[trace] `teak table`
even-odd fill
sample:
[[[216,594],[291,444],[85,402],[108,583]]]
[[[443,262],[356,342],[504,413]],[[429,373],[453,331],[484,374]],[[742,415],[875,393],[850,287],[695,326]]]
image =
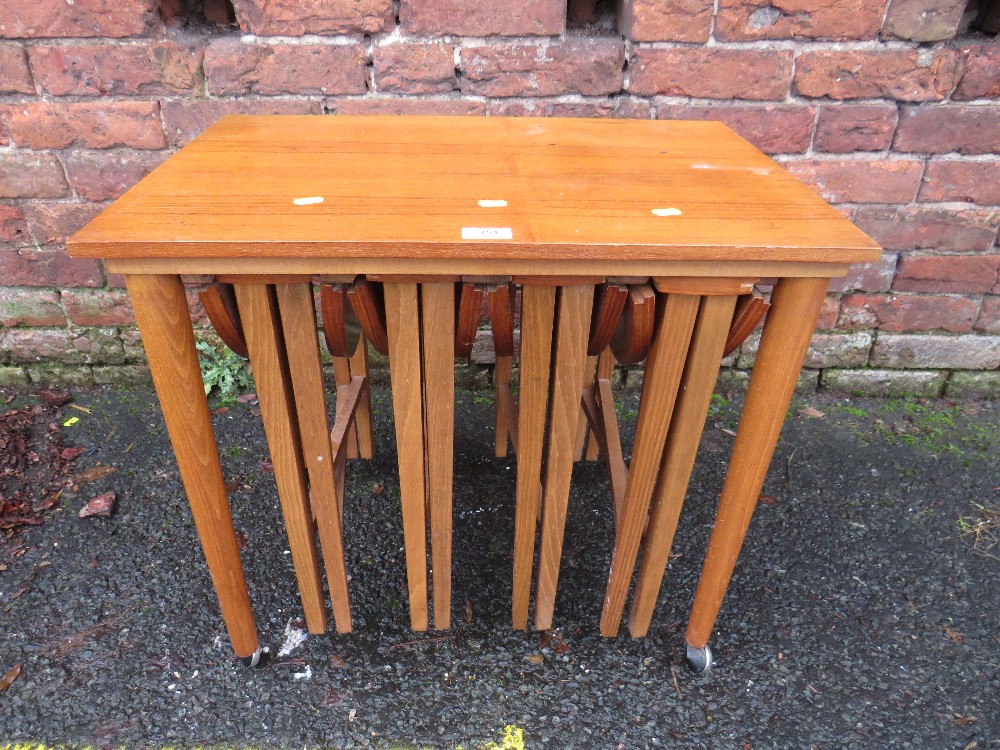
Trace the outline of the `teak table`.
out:
[[[289,384],[290,320],[313,320],[312,280],[349,281],[365,274],[383,283],[412,628],[428,628],[427,537],[431,543],[434,626],[448,627],[450,600],[452,462],[456,284],[469,281],[521,284],[523,300],[517,427],[511,430],[518,461],[512,614],[515,627],[527,627],[538,509],[541,513],[535,627],[551,626],[573,456],[583,409],[598,429],[609,399],[587,360],[596,286],[608,281],[656,290],[656,330],[645,365],[645,382],[630,466],[613,476],[617,530],[600,630],[616,633],[649,519],[629,625],[634,636],[646,632],[736,301],[757,279],[777,278],[687,632],[689,659],[702,668],[711,660],[707,645],[760,490],[830,277],[879,258],[878,246],[806,187],[719,122],[577,120],[556,118],[227,116],[167,160],[69,241],[71,256],[105,258],[109,269],[124,275],[185,488],[236,655],[253,660],[260,652],[199,369],[181,274],[211,275],[235,284],[309,630],[320,633],[326,625],[309,493],[315,506],[324,450],[313,450],[326,421],[308,425],[308,397]],[[345,582],[338,513],[314,506],[336,615],[335,582]],[[294,336],[314,339],[314,326],[297,326]]]

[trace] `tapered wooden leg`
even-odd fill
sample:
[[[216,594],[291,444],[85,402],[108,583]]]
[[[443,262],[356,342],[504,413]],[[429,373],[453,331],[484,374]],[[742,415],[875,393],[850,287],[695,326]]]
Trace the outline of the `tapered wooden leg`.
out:
[[[589,429],[585,413],[581,406],[579,422],[574,450],[574,461],[581,461],[584,457],[584,451],[588,444],[587,440]],[[586,362],[582,388],[589,389],[594,387],[597,364],[597,356],[588,356]],[[591,449],[597,445],[597,440],[591,436],[587,450],[587,460],[594,460],[590,458]]]
[[[207,402],[205,396],[185,292],[178,276],[170,275],[127,275],[126,283],[166,425],[227,630],[237,657],[251,657],[258,652],[259,644],[224,483]]]
[[[535,619],[536,629],[549,629],[552,624],[577,430],[581,411],[580,406],[581,389],[586,361],[594,288],[590,285],[560,287],[559,292],[551,394],[551,414],[547,443],[547,460]],[[522,425],[521,435],[527,431]]]
[[[428,605],[426,539],[427,527],[425,509],[425,462],[418,290],[416,283],[386,283],[384,287],[389,358],[399,471],[411,623],[412,630],[425,631],[428,627]]]
[[[309,479],[309,496],[317,524],[337,631],[343,633],[352,631],[340,509],[327,413],[311,285],[307,284],[280,284],[276,288],[304,459]]]
[[[521,349],[519,367],[519,387],[516,496],[512,612],[513,628],[520,630],[527,629],[536,530],[540,501],[540,482],[549,386],[551,351],[556,292],[556,287],[524,285],[522,295]]]
[[[607,389],[610,394],[610,384],[613,376],[614,364],[614,356],[609,346],[598,356],[595,374],[595,394],[601,390],[597,382],[601,380],[607,381],[608,385]],[[588,443],[586,453],[586,460],[595,461],[599,458],[600,448],[598,441],[591,439]],[[613,425],[615,432],[615,441],[618,453],[620,453],[620,443],[617,438],[617,420]],[[611,408],[611,414],[614,414],[614,405],[610,400],[606,406]],[[611,426],[609,421],[609,430]]]
[[[371,408],[371,392],[368,379],[368,341],[363,335],[355,353],[350,359],[350,374],[365,377],[365,382],[355,415],[355,431],[358,443],[360,457],[364,459],[372,459],[374,454]]]
[[[643,542],[641,560],[629,618],[629,629],[633,637],[645,636],[648,630],[667,562],[681,509],[687,489],[716,381],[736,301],[736,296],[709,296],[702,299],[662,460],[649,522]]]
[[[495,371],[494,375],[495,387],[495,457],[503,457],[507,456],[508,438],[511,433],[511,426],[508,421],[506,412],[503,405],[504,391],[509,391],[512,378],[512,367],[513,357],[497,355],[495,362]]]
[[[337,388],[337,394],[338,400],[344,397],[351,382],[352,371],[349,358],[333,356],[332,362],[334,377]],[[357,424],[352,424],[346,438],[346,457],[350,459],[358,458],[359,453]]]
[[[660,462],[700,300],[699,296],[671,294],[658,298],[653,342],[644,368],[644,379],[629,474],[611,562],[601,622],[601,635],[612,637],[618,632],[629,584],[632,577],[640,541],[647,519],[652,492],[659,470]]]
[[[697,589],[686,636],[689,649],[705,649],[717,617],[772,456],[822,304],[829,280],[824,278],[786,278],[779,281],[772,294],[771,304],[758,350],[713,529]]]
[[[427,465],[427,494],[429,500],[433,596],[433,618],[435,630],[450,628],[452,549],[452,496],[454,413],[454,371],[455,349],[454,322],[455,310],[454,283],[426,283],[421,285],[424,393]]]
[[[317,634],[326,632],[326,615],[321,577],[301,443],[284,340],[274,287],[263,284],[236,284],[236,293],[265,429],[272,460],[279,499],[282,509],[308,630]]]

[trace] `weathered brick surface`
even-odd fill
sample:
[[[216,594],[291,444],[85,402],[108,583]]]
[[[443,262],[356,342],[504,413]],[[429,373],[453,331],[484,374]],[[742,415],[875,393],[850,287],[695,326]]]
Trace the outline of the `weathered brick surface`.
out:
[[[921,201],[959,201],[972,202],[981,205],[1000,205],[1000,160],[982,161],[966,161],[931,159],[927,166],[919,196]]]
[[[248,99],[244,100],[198,100],[166,101],[161,104],[165,129],[171,146],[178,147],[188,142],[223,116],[231,114],[317,114],[321,111],[319,103],[305,99],[300,100],[280,99]]]
[[[694,47],[680,49],[634,48],[630,68],[631,79],[629,89],[632,93],[647,95],[661,94],[716,99],[749,99],[753,100],[784,99],[787,94],[792,72],[792,53],[784,50],[745,50]]]
[[[640,119],[649,119],[651,115],[651,106],[648,101],[623,97],[619,97],[610,100],[606,99],[583,102],[568,102],[526,99],[500,100],[490,103],[487,111],[490,115],[503,116],[543,116],[593,118],[598,117],[610,117]]]
[[[24,216],[34,242],[39,245],[63,244],[67,238],[85,225],[102,210],[104,206],[88,203],[25,203],[24,208]]]
[[[93,366],[92,371],[95,384],[140,386],[147,387],[152,385],[152,378],[148,366],[138,365],[120,365],[116,366]]]
[[[124,361],[122,343],[113,329],[74,330],[65,328],[10,328],[0,330],[0,350],[6,350],[11,363],[24,363],[51,360],[69,364],[79,364],[92,362],[113,363]]]
[[[963,73],[958,86],[951,97],[956,100],[966,100],[982,98],[1000,98],[1000,48],[995,44],[981,44],[961,48],[960,52],[963,59]]]
[[[200,70],[204,48],[202,40],[192,40],[187,43],[168,41],[130,45],[103,44],[34,46],[30,51],[31,65],[41,88],[51,95],[126,95],[197,94],[201,84]]]
[[[83,326],[116,326],[133,324],[135,320],[127,292],[116,290],[96,290],[76,289],[62,292],[62,300],[67,315],[73,324]]]
[[[0,276],[8,286],[52,287],[59,288],[83,286],[95,287],[104,285],[104,277],[96,261],[89,259],[70,259],[64,249],[57,247],[43,248],[23,247],[14,249],[0,247]]]
[[[129,101],[68,103],[34,102],[0,107],[0,115],[9,128],[15,145],[36,149],[60,149],[75,146],[94,148],[129,147],[139,149],[157,149],[165,147],[166,143],[159,119],[158,105],[154,102]]]
[[[939,256],[905,255],[901,257],[893,288],[902,291],[940,293],[988,293],[997,286],[1000,269],[1000,255]]]
[[[826,331],[832,330],[836,327],[839,314],[840,304],[840,299],[834,296],[827,296],[823,302],[817,322],[816,326],[817,330]]]
[[[486,107],[484,102],[455,99],[391,98],[380,99],[374,98],[346,98],[337,100],[327,100],[325,105],[331,114],[354,115],[480,115],[485,113]]]
[[[71,3],[61,0],[33,0],[26,2],[15,1],[0,3],[0,38],[67,37],[121,37],[139,35],[151,28],[155,24],[157,0],[75,0]]]
[[[808,368],[843,367],[854,367],[866,365],[875,335],[870,331],[846,333],[829,333],[821,332],[813,334],[807,354],[804,366]],[[747,369],[753,367],[760,338],[760,331],[751,334],[741,346],[741,352],[737,360],[738,368]]]
[[[468,2],[464,0],[401,0],[399,15],[401,29],[405,35],[432,36],[451,35],[479,36],[558,35],[565,31],[566,4],[564,0],[509,0],[500,3],[480,2]]]
[[[846,276],[831,279],[829,291],[833,293],[838,292],[860,291],[865,292],[884,292],[890,289],[895,274],[898,257],[898,253],[883,253],[882,258],[878,262],[871,264],[859,264],[851,267]]]
[[[966,0],[891,0],[883,27],[883,36],[891,39],[895,38],[923,42],[947,40],[954,37],[967,5]]]
[[[940,395],[947,376],[946,372],[927,371],[868,369],[852,370],[826,369],[822,371],[821,380],[823,388],[838,393],[851,394],[859,392],[874,396],[906,396],[935,397]]]
[[[915,199],[924,167],[922,160],[856,160],[790,160],[783,163],[787,169],[822,194],[825,199],[831,202],[882,203],[905,203]]]
[[[983,299],[979,316],[974,327],[978,331],[1000,334],[1000,296],[991,295]]]
[[[387,30],[392,26],[393,18],[392,0],[233,0],[236,16],[242,30],[260,35],[276,35],[299,36],[307,34],[318,34],[325,35],[371,33]]]
[[[546,45],[497,45],[464,47],[460,53],[462,76],[458,84],[464,93],[500,97],[527,95],[549,96],[562,94],[605,95],[616,93],[621,90],[624,64],[624,44],[618,41],[604,40],[572,40]]]
[[[15,386],[28,385],[31,381],[24,367],[14,367],[0,366],[0,386]]]
[[[9,242],[17,244],[21,244],[29,240],[28,229],[23,209],[18,206],[11,206],[0,203],[0,242]]]
[[[990,248],[996,239],[1000,218],[996,211],[988,209],[975,209],[959,210],[927,206],[886,207],[880,206],[861,206],[854,212],[854,219],[858,226],[887,250],[935,249],[964,252],[984,251]]]
[[[821,107],[816,125],[814,144],[816,150],[825,152],[848,153],[859,151],[877,151],[886,149],[890,146],[897,121],[897,108],[893,105],[845,105]]]
[[[64,159],[68,176],[73,187],[80,196],[92,201],[102,201],[117,198],[169,156],[167,151],[139,152],[124,151],[122,152],[84,152],[68,154]]]
[[[17,326],[60,326],[66,324],[66,316],[60,303],[59,295],[55,291],[13,288],[0,288],[0,326],[10,327]]]
[[[1000,337],[965,334],[956,336],[907,334],[881,334],[872,351],[871,364],[877,367],[902,368],[942,368],[995,369],[1000,366]]]
[[[1000,399],[1000,372],[953,372],[946,383],[944,394],[947,398],[960,399],[980,398],[985,399]]]
[[[720,0],[714,31],[715,39],[730,41],[773,39],[807,39],[860,40],[871,39],[878,35],[885,9],[885,0],[840,0],[833,2],[826,0],[782,0],[778,3],[767,0]]]
[[[721,106],[717,107],[663,104],[657,108],[657,118],[665,119],[720,120],[748,141],[767,154],[789,154],[804,153],[808,148],[811,139],[815,111],[813,107],[793,105],[776,104],[741,106]]]
[[[907,152],[979,154],[1000,153],[1000,106],[983,106],[946,105],[938,107],[908,108],[902,112],[894,144],[894,150]]]
[[[436,94],[449,92],[457,88],[453,45],[438,43],[425,44],[394,44],[377,47],[374,51],[373,60],[376,88],[380,92],[415,94]]]
[[[802,96],[840,99],[892,98],[902,101],[931,101],[943,99],[957,83],[960,70],[959,54],[949,49],[911,51],[897,50],[807,51],[797,57],[794,84],[795,91]]]
[[[961,296],[889,295],[857,294],[845,296],[841,302],[839,325],[847,329],[872,328],[893,332],[941,330],[953,333],[966,333],[971,331],[979,310],[978,301]]]
[[[35,94],[35,89],[29,69],[24,48],[20,45],[6,44],[0,44],[0,95],[21,93],[26,94]]]
[[[704,42],[708,40],[712,24],[713,6],[712,0],[624,0],[620,5],[618,24],[621,31],[630,40],[642,42],[668,41],[687,42]]]
[[[346,44],[326,45],[245,43],[237,39],[224,39],[211,44],[205,54],[205,71],[207,87],[210,93],[217,95],[228,95],[252,93],[265,95],[290,94],[359,94],[366,90],[366,68],[364,48],[359,44]]]
[[[69,190],[63,169],[55,156],[45,154],[11,153],[0,153],[0,198],[52,198],[66,196]]]

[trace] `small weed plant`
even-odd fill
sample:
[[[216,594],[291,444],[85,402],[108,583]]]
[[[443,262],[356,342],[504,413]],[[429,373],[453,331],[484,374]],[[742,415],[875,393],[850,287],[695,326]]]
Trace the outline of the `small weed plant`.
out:
[[[237,396],[253,387],[254,383],[247,360],[240,357],[224,346],[217,347],[204,339],[196,343],[206,395],[210,395],[214,390],[218,397],[220,405],[234,405]]]

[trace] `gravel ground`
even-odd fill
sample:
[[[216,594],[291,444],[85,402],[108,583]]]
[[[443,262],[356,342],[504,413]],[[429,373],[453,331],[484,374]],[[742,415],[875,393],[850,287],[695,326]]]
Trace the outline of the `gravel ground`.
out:
[[[66,444],[86,447],[76,471],[104,463],[119,471],[84,487],[41,525],[24,531],[25,554],[12,560],[0,546],[0,674],[20,662],[24,671],[0,697],[0,740],[101,747],[479,747],[502,740],[505,726],[521,728],[528,748],[979,748],[1000,748],[1000,564],[961,534],[960,517],[975,525],[978,506],[1000,507],[1000,404],[811,398],[793,406],[713,640],[717,666],[708,674],[692,675],[683,664],[683,632],[740,406],[717,397],[649,638],[601,639],[597,627],[613,532],[605,472],[593,463],[575,470],[556,613],[557,634],[517,633],[509,625],[515,463],[492,457],[492,409],[488,393],[460,392],[457,413],[453,629],[446,634],[409,632],[394,443],[387,392],[376,392],[377,460],[351,464],[345,515],[355,633],[314,637],[263,669],[244,669],[231,654],[153,393],[106,389],[75,392],[80,421],[64,431]],[[231,496],[236,525],[246,539],[244,560],[261,638],[275,653],[301,612],[271,475],[260,466],[267,452],[254,407],[240,404],[215,417],[226,479],[240,483]],[[77,518],[85,501],[111,489],[118,494],[117,512],[110,518]],[[630,442],[636,399],[622,398],[625,440]]]

